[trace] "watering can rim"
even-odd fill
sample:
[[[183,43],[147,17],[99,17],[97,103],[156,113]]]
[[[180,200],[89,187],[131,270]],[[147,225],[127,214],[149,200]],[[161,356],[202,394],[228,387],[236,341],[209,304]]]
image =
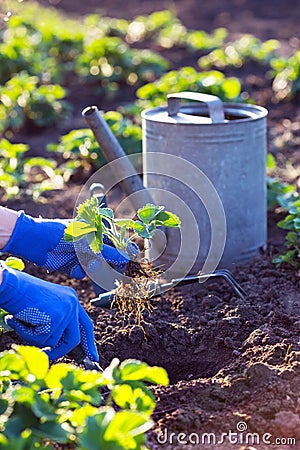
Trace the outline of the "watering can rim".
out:
[[[181,117],[176,114],[171,116],[168,113],[168,106],[167,104],[151,108],[147,108],[141,112],[141,117],[154,122],[170,124],[171,125],[198,125],[202,126],[206,125],[213,126],[219,125],[223,126],[227,126],[231,124],[242,123],[259,120],[266,117],[268,115],[268,111],[265,107],[257,105],[244,103],[223,102],[223,106],[225,114],[235,114],[240,113],[240,118],[236,118],[232,120],[225,120],[222,122],[210,123],[206,121],[201,123],[199,120],[199,115],[196,116],[191,113],[185,114],[185,118],[189,118],[191,120],[182,122],[174,120],[177,117]],[[207,112],[207,106],[203,103],[189,102],[182,105],[180,109],[181,114],[188,110],[192,110],[200,112]],[[192,121],[193,117],[197,117],[197,121]],[[203,118],[207,119],[209,117],[204,115]],[[248,114],[252,111],[251,115]],[[161,114],[165,112],[165,115]]]

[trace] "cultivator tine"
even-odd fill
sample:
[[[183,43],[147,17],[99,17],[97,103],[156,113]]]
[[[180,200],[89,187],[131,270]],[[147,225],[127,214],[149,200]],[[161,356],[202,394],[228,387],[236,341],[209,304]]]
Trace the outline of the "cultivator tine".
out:
[[[199,283],[202,278],[218,278],[218,277],[222,278],[230,284],[230,285],[236,293],[241,299],[245,300],[246,294],[244,290],[236,280],[230,271],[226,269],[220,269],[213,272],[199,275]]]
[[[236,280],[230,271],[226,269],[220,269],[213,272],[209,272],[197,275],[193,275],[187,276],[181,279],[173,279],[170,284],[181,286],[187,285],[198,282],[199,284],[203,279],[204,283],[208,278],[218,278],[218,277],[222,278],[229,283],[238,296],[244,300],[246,296],[246,292],[244,290]],[[170,288],[169,284],[166,284],[167,288]]]
[[[232,283],[243,296],[246,297],[246,295],[247,295],[245,291],[242,287],[237,281],[234,277],[232,273],[227,269],[221,269],[219,270],[230,279]],[[217,270],[216,272],[218,272]]]

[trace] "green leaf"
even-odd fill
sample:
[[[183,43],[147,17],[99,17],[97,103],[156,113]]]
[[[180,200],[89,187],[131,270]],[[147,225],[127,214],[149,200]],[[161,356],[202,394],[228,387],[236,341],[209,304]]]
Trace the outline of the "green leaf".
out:
[[[289,230],[293,230],[293,215],[287,215],[284,219],[278,222],[277,225],[280,229],[281,228]]]
[[[296,246],[297,244],[297,234],[294,232],[288,232],[286,236],[287,245],[289,246],[292,245]]]
[[[38,424],[38,426],[32,428],[32,431],[38,436],[39,436],[44,439],[54,440],[60,443],[67,443],[68,441],[68,435],[70,434],[71,430],[70,428],[69,432],[65,429],[63,429],[66,428],[66,424],[64,424],[61,425],[57,423],[49,422],[45,422],[47,423],[42,423]],[[63,428],[62,429],[62,425],[65,427]]]
[[[101,229],[97,231],[97,234],[95,234],[87,235],[87,240],[90,247],[92,251],[96,254],[102,251],[103,246],[102,235],[102,229]],[[100,238],[98,237],[101,236]]]
[[[104,446],[104,434],[109,424],[112,420],[115,414],[114,409],[109,407],[105,407],[99,409],[97,414],[88,418],[85,426],[82,431],[79,435],[79,441],[82,448],[90,450],[98,450],[102,448],[109,450],[114,450],[114,447]],[[118,450],[118,447],[115,448]]]
[[[296,206],[296,202],[295,201],[289,209],[288,208],[289,213],[297,216],[300,216],[300,207],[298,206]]]
[[[156,225],[160,225],[165,227],[169,227],[178,228],[181,226],[181,222],[177,215],[173,213],[166,211],[162,211],[155,217],[155,221]]]
[[[13,257],[9,256],[11,257],[6,258],[5,263],[7,266],[20,271],[24,270],[25,266],[24,262],[19,258]]]
[[[164,208],[163,206],[159,206],[152,204],[148,203],[137,211],[137,214],[141,221],[145,223],[145,224],[149,224]]]
[[[38,167],[43,168],[48,167],[54,169],[56,166],[57,165],[55,161],[50,159],[48,159],[41,157],[32,157],[34,158],[30,158],[26,159],[24,166],[25,168],[29,167],[29,168],[37,166]]]
[[[276,167],[276,161],[274,156],[272,155],[274,154],[268,153],[267,155],[267,159],[266,166],[268,170],[275,169]]]
[[[134,230],[140,237],[145,238],[149,238],[153,237],[156,227],[155,223],[153,221],[151,224],[147,225],[139,221],[136,221],[134,225]]]
[[[102,216],[112,219],[114,218],[114,213],[112,209],[110,208],[98,208],[98,213]]]
[[[151,367],[147,364],[143,362],[136,360],[126,360],[120,364],[120,376],[123,381],[130,381],[128,380],[137,381],[145,381],[150,382],[156,384],[160,384],[167,385],[169,381],[168,376],[166,370],[160,367],[156,366]]]
[[[12,350],[1,353],[0,364],[0,377],[6,378],[10,378],[16,380],[22,379],[28,375],[28,369],[23,359]]]
[[[124,227],[124,226],[128,229],[133,229],[135,224],[135,221],[131,219],[115,219],[115,224],[119,227]]]
[[[25,363],[27,367],[30,374],[34,375],[36,379],[40,380],[45,378],[46,374],[48,373],[49,365],[49,360],[47,355],[42,350],[35,347],[29,346],[16,346],[16,352],[21,356]]]
[[[49,395],[47,393],[46,397],[44,393],[45,399],[43,399],[41,395],[36,395],[33,402],[31,406],[33,412],[34,412],[35,416],[41,419],[46,422],[47,421],[54,421],[58,420],[59,416],[55,413],[55,409],[54,405],[50,402]]]
[[[96,227],[84,222],[78,221],[73,221],[67,226],[65,230],[64,237],[67,242],[81,239],[83,237],[92,232],[96,232],[97,228]]]
[[[146,387],[144,383],[136,381],[128,381],[123,384],[114,386],[112,390],[112,395],[115,402],[118,406],[124,409],[130,409],[140,411],[148,414],[149,415],[152,413],[155,407],[155,398],[152,392]]]
[[[9,405],[9,403],[7,399],[0,398],[0,415],[4,414],[7,409]]]
[[[114,386],[112,391],[112,395],[115,402],[118,406],[124,409],[130,409],[130,407],[132,400],[133,394],[133,390],[129,384],[122,384],[120,385]]]
[[[73,411],[67,410],[66,412],[66,416],[72,425],[72,426],[76,426],[76,427],[85,425],[86,422],[88,418],[97,414],[98,413],[98,409],[88,403],[85,403],[78,408]]]
[[[98,213],[98,202],[96,197],[92,197],[92,198],[87,200],[79,205],[77,209],[77,219],[85,221],[93,227],[95,224],[95,218]]]
[[[73,367],[68,364],[64,363],[60,363],[58,364],[52,365],[46,377],[45,376],[45,381],[47,386],[52,389],[62,388],[62,385],[61,380],[65,377],[66,377],[68,373],[71,369]]]
[[[97,231],[95,237],[98,241],[98,243],[100,250],[98,251],[101,251],[103,246],[103,228],[101,223],[101,226],[97,228]]]
[[[116,441],[120,445],[124,446],[124,449],[128,450],[138,448],[134,437],[138,436],[146,432],[152,428],[153,424],[152,420],[140,413],[131,411],[120,411],[122,412],[117,412],[110,422],[104,434],[104,438],[105,442]]]
[[[122,244],[124,240],[126,235],[126,231],[127,229],[125,225],[124,224],[121,228],[120,233],[120,241]]]
[[[91,371],[86,371],[80,368],[65,364],[57,364],[52,366],[48,374],[45,379],[47,386],[55,391],[59,397],[61,389],[64,397],[60,397],[62,402],[67,400],[72,403],[74,408],[79,408],[85,402],[90,403],[97,406],[101,404],[101,396],[98,388],[104,384],[103,381],[102,374]]]

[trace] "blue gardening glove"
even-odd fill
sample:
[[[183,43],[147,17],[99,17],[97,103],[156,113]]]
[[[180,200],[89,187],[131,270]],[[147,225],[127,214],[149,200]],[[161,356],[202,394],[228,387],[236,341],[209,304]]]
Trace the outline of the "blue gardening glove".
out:
[[[102,253],[96,256],[89,248],[86,242],[75,248],[74,243],[64,241],[64,231],[69,221],[56,219],[52,220],[37,218],[32,218],[21,211],[17,220],[16,226],[8,243],[1,251],[8,252],[15,256],[22,257],[27,260],[50,271],[58,270],[63,273],[75,278],[80,279],[85,276],[85,272],[77,257],[77,251],[84,252],[89,255],[90,259],[104,258],[111,265],[117,270],[122,271],[129,259],[120,253],[111,245],[111,241],[105,236]],[[85,250],[81,247],[85,244]]]
[[[120,274],[124,274],[126,266],[129,261],[131,256],[134,257],[141,253],[138,247],[134,242],[129,242],[126,248],[126,252],[113,247],[109,238],[105,234],[103,240],[108,244],[104,244],[101,253],[95,254],[90,248],[86,238],[80,240],[74,243],[75,250],[81,266],[89,277],[96,295],[114,289],[116,279],[120,279]]]
[[[11,314],[5,318],[7,323],[26,343],[42,348],[49,347],[46,351],[50,359],[56,359],[68,353],[81,342],[84,351],[91,360],[98,361],[99,359],[94,340],[93,325],[89,317],[80,304],[76,292],[70,287],[57,285],[7,267],[2,262],[3,272],[3,280],[0,286],[0,307]]]

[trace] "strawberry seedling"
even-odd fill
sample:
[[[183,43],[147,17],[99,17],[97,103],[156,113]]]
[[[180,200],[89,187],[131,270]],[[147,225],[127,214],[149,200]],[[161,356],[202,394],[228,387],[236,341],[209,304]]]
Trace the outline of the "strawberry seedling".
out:
[[[179,228],[181,224],[180,219],[173,213],[164,210],[164,207],[152,204],[147,204],[137,211],[137,220],[129,219],[115,219],[113,210],[109,208],[98,207],[97,199],[94,197],[79,205],[77,215],[74,221],[68,225],[65,231],[65,239],[68,241],[77,241],[81,239],[86,238],[91,250],[95,253],[101,252],[103,245],[103,236],[106,235],[117,249],[128,253],[132,257],[132,250],[129,244],[137,238],[152,239],[158,226]],[[137,325],[141,326],[142,315],[145,310],[150,312],[154,309],[150,303],[150,294],[160,272],[153,268],[149,262],[139,262],[135,260],[131,260],[127,265],[125,274],[131,278],[131,282],[127,283],[120,281],[116,282],[117,286],[115,293],[114,307],[116,306],[120,314],[128,320],[132,318]]]
[[[300,267],[300,200],[296,199],[287,205],[287,211],[288,213],[284,219],[280,221],[277,225],[278,227],[283,229],[288,230],[285,240],[285,245],[287,248],[286,252],[276,257],[273,261],[277,266],[283,263],[287,263],[296,268]]]
[[[74,221],[69,224],[65,231],[65,240],[75,242],[81,239],[86,238],[92,251],[95,253],[101,252],[103,245],[103,236],[106,235],[117,249],[127,251],[129,243],[138,237],[149,239],[153,237],[158,226],[179,228],[181,224],[180,219],[173,213],[164,210],[164,207],[151,204],[147,204],[137,211],[138,220],[115,218],[113,210],[109,208],[98,206],[97,199],[94,197],[78,206],[77,215]],[[128,237],[129,231],[134,232]]]

